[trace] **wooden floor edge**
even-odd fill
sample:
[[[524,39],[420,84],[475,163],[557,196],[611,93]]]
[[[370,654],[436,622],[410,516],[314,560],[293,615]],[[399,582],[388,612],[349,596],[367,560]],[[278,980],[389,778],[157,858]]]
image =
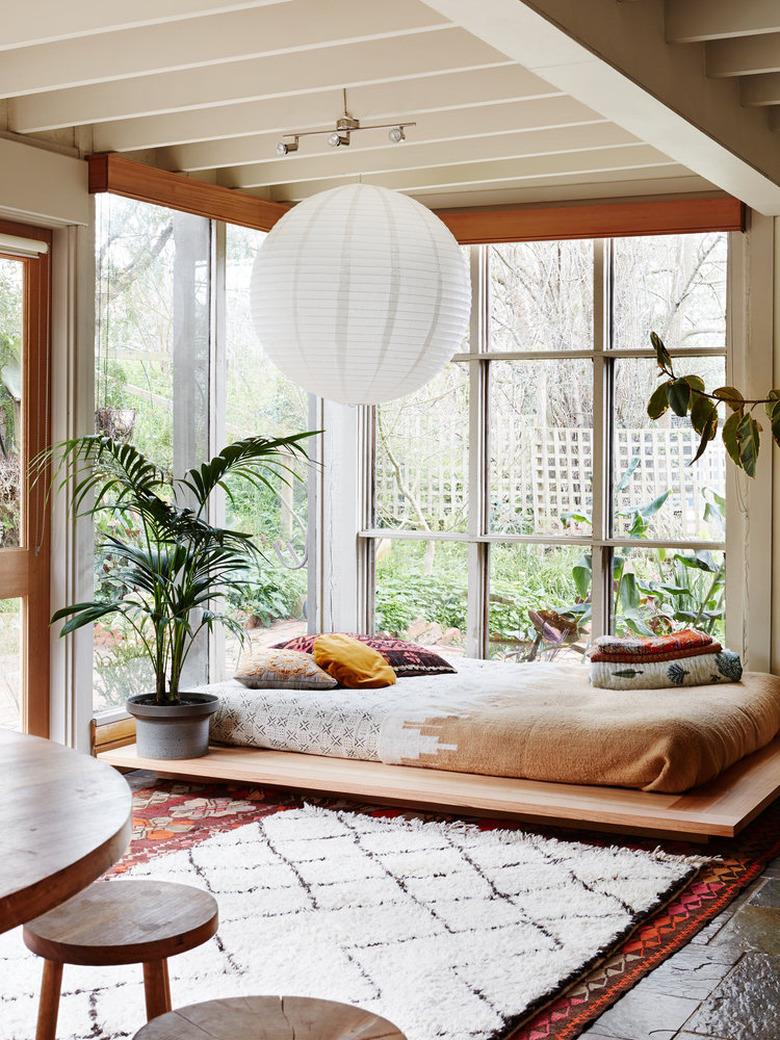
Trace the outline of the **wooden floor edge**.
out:
[[[143,769],[166,777],[203,782],[234,781],[322,794],[336,794],[402,806],[510,818],[566,828],[599,830],[644,836],[687,838],[699,841],[712,837],[733,838],[780,793],[780,738],[773,745],[738,763],[715,781],[690,793],[678,796],[604,787],[590,787],[484,776],[248,748],[213,748],[204,758],[162,761],[138,757],[135,745],[100,752],[99,758],[122,770]]]

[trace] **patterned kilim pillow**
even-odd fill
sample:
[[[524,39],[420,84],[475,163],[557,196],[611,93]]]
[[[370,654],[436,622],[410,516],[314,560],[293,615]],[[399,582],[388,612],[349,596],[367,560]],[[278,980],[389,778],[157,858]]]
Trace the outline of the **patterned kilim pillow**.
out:
[[[456,669],[436,653],[426,648],[403,640],[386,637],[346,633],[376,650],[387,660],[399,678],[455,673]],[[276,648],[294,650],[308,654],[312,653],[316,635],[304,635],[276,645]]]
[[[336,680],[316,664],[312,656],[307,653],[285,648],[267,648],[252,647],[241,656],[234,678],[250,689],[263,689],[324,690],[333,688],[338,684]]]

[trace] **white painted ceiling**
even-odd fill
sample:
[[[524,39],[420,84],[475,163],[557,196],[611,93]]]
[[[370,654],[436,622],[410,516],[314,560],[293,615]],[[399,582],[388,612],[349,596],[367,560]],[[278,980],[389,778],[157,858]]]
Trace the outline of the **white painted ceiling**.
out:
[[[439,206],[687,192],[711,188],[710,182],[552,84],[419,0],[101,0],[34,0],[7,5],[0,26],[0,131],[88,153],[108,150],[274,200],[293,200],[357,178],[403,190]],[[748,0],[739,4],[714,0],[677,0],[667,6],[667,38],[680,46],[705,47],[709,75],[741,77],[743,103],[780,109],[780,0]],[[274,150],[282,132],[331,127],[341,112],[344,86],[351,114],[363,121],[416,120],[403,144],[390,145],[386,129],[356,133],[349,148],[331,149],[323,136],[302,139],[299,153],[280,159]]]

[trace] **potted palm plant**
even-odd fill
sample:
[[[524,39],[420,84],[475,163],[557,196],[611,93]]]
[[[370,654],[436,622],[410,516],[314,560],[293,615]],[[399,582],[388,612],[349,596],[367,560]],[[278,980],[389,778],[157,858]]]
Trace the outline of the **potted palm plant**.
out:
[[[207,752],[210,717],[219,703],[215,695],[181,690],[182,670],[198,634],[222,623],[242,641],[246,635],[240,624],[220,607],[228,593],[244,591],[262,557],[249,534],[213,526],[207,519],[208,502],[218,487],[230,495],[230,481],[243,480],[259,489],[279,480],[288,484],[299,478],[294,465],[308,458],[301,441],[315,434],[310,432],[274,439],[251,437],[230,444],[211,460],[175,479],[152,462],[131,444],[98,434],[64,441],[35,460],[40,475],[52,466],[55,489],[71,488],[75,515],[93,515],[105,510],[123,517],[126,537],[105,536],[100,547],[115,560],[107,597],[65,606],[54,613],[52,623],[65,619],[61,637],[109,615],[122,615],[137,634],[154,671],[155,691],[128,698],[127,709],[136,718],[138,752],[143,757],[166,759],[197,757]]]

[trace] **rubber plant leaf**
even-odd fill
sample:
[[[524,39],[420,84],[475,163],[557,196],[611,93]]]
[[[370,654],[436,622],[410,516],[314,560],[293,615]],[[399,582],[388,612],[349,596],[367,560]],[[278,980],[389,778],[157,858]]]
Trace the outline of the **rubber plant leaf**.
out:
[[[719,399],[725,401],[729,407],[734,411],[740,411],[744,404],[744,398],[741,392],[734,387],[728,386],[724,386],[714,390],[713,395]]]
[[[738,436],[737,431],[741,418],[741,412],[733,412],[726,420],[722,429],[722,439],[725,447],[731,459],[736,465],[741,467],[741,460]]]
[[[672,380],[667,380],[656,388],[650,398],[647,408],[647,413],[650,418],[656,420],[665,414],[669,407],[669,390]]]
[[[669,385],[668,392],[669,404],[673,412],[680,417],[686,416],[689,408],[691,396],[691,389],[688,383],[683,379],[676,379]]]

